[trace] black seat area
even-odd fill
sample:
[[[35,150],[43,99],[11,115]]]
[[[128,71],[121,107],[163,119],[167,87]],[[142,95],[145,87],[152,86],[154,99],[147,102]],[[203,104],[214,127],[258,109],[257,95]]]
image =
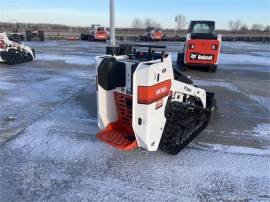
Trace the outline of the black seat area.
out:
[[[175,80],[182,82],[186,84],[193,85],[193,81],[191,79],[184,75],[178,70],[174,68],[174,76]]]
[[[22,44],[20,41],[20,36],[17,34],[12,34],[9,36],[8,37],[9,40],[17,43]]]
[[[98,68],[98,83],[102,88],[106,90],[110,90],[114,89],[118,87],[123,87],[125,86],[126,74],[126,67],[125,63],[116,61],[116,59],[114,58],[104,58]]]
[[[138,60],[144,61],[148,61],[160,59],[162,58],[162,54],[161,53],[151,52],[137,51],[135,52],[137,53],[133,54],[135,59]],[[163,55],[166,57],[169,55],[167,54]]]

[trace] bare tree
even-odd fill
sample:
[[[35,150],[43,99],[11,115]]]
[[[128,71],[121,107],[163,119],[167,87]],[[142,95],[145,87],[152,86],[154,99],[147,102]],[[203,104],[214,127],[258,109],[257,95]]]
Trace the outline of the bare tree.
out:
[[[143,28],[143,24],[141,20],[137,18],[135,19],[134,19],[132,23],[132,27],[136,29],[140,29]]]
[[[249,29],[247,25],[245,24],[243,24],[240,29],[242,32],[246,32],[250,30]]]
[[[256,31],[262,31],[263,30],[263,26],[260,24],[253,24],[251,30]]]
[[[159,23],[154,22],[156,21],[150,18],[146,18],[148,19],[145,19],[144,24],[145,28],[150,27],[157,27],[155,26]]]
[[[230,20],[229,22],[229,26],[230,30],[235,31],[239,31],[242,25],[242,22],[239,20],[237,20],[233,21],[235,20]]]
[[[184,16],[180,14],[175,17],[176,26],[176,30],[181,30],[185,28],[187,24],[187,18]]]
[[[156,23],[155,26],[155,28],[159,29],[163,28],[162,27],[160,23]]]
[[[270,32],[270,25],[267,25],[264,29],[265,32]]]

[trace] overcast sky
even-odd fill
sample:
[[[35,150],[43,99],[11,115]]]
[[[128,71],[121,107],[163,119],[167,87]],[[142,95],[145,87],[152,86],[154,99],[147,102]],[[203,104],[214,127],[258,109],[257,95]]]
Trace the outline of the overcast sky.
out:
[[[228,28],[228,21],[238,19],[250,26],[255,23],[266,25],[270,24],[270,0],[115,0],[116,4],[116,27],[130,27],[133,19],[138,18],[142,19],[151,18],[161,23],[163,28],[175,28],[174,18],[178,13],[186,16],[188,20],[215,20],[218,28]],[[44,23],[52,23],[79,26],[88,26],[95,23],[100,24],[109,25],[109,0],[0,0],[0,21],[8,22],[12,19],[21,22]]]

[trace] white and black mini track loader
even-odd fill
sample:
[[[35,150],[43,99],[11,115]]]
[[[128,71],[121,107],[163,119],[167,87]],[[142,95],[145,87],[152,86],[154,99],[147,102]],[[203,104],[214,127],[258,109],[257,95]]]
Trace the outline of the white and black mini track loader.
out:
[[[209,122],[211,114],[215,107],[215,103],[214,94],[206,91],[193,85],[192,81],[183,75],[174,72],[172,65],[171,55],[166,52],[166,47],[158,46],[132,45],[134,46],[123,46],[118,49],[113,51],[113,54],[96,57],[97,87],[98,117],[98,125],[101,130],[96,136],[102,141],[107,143],[112,146],[121,150],[131,150],[137,147],[143,148],[149,151],[155,151],[159,149],[174,155],[178,154],[193,138],[206,128]]]
[[[35,57],[35,51],[29,47],[25,45],[25,44],[10,38],[9,38],[5,32],[1,33],[0,34],[0,62],[3,62],[10,65],[15,64],[27,62],[32,61]]]

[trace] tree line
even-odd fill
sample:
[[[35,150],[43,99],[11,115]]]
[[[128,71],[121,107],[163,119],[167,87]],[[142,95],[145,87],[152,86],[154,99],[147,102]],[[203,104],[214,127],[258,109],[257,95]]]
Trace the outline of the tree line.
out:
[[[228,27],[231,31],[236,32],[243,31],[241,32],[254,31],[261,31],[270,32],[270,25],[264,26],[260,24],[254,24],[250,26],[252,27],[248,27],[247,24],[244,23],[240,20],[230,20],[228,23]]]
[[[261,31],[270,32],[270,25],[264,26],[260,24],[254,24],[249,27],[248,25],[244,23],[240,20],[230,20],[228,23],[228,28],[233,32],[240,32],[255,31],[259,32]],[[150,18],[147,18],[143,20],[136,18],[132,21],[132,28],[139,29],[145,29],[148,27],[162,28],[161,24],[155,20]],[[184,30],[187,28],[188,22],[187,17],[183,15],[180,14],[176,16],[174,22],[175,20],[176,25],[175,26],[175,30],[179,31]]]

